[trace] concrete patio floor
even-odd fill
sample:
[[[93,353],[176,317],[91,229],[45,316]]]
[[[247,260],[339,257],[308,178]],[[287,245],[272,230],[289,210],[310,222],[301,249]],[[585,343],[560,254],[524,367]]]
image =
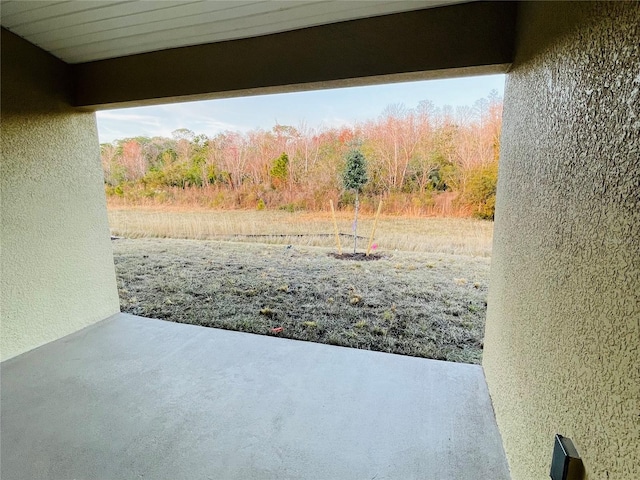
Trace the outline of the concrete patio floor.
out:
[[[120,314],[1,364],[1,479],[367,479],[447,479],[509,479],[509,473],[481,367],[437,361],[198,327]]]

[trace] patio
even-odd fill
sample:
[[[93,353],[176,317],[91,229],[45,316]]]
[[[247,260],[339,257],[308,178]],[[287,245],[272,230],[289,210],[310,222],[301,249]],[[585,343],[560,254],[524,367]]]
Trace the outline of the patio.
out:
[[[455,479],[474,478],[509,479],[509,473],[481,366],[443,362],[206,328],[119,314],[99,323],[2,363],[1,475],[3,479],[63,478],[102,479],[131,478],[175,479],[180,478],[239,479]]]

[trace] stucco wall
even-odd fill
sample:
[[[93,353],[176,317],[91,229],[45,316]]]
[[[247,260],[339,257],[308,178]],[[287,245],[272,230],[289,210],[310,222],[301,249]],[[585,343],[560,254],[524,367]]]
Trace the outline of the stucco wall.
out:
[[[532,2],[521,5],[516,61],[507,79],[490,290],[483,365],[514,480],[548,478],[554,433],[571,437],[583,459],[588,479],[640,479],[640,3],[544,3]]]
[[[67,86],[69,82],[65,65],[37,48],[3,31],[2,38],[2,109],[0,177],[1,218],[0,283],[1,359],[6,359],[58,338],[118,312],[119,308],[101,172],[95,114],[75,111],[68,106]]]

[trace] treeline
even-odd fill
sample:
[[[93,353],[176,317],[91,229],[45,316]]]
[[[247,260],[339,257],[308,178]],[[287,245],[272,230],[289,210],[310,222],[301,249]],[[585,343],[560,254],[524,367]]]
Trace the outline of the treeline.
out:
[[[341,208],[353,208],[353,194],[343,191],[341,177],[347,152],[355,146],[366,156],[368,179],[361,196],[361,204],[365,210],[375,208],[378,199],[385,200],[385,213],[414,214],[472,215],[482,218],[493,218],[499,149],[502,103],[496,92],[475,102],[473,106],[436,108],[431,101],[422,101],[413,110],[397,104],[387,107],[377,119],[360,123],[352,127],[314,129],[302,124],[296,127],[276,124],[270,131],[258,130],[242,133],[228,131],[211,137],[182,129],[174,131],[171,138],[130,138],[100,145],[107,194],[111,204],[171,204],[221,208],[306,210],[326,210],[330,198]]]

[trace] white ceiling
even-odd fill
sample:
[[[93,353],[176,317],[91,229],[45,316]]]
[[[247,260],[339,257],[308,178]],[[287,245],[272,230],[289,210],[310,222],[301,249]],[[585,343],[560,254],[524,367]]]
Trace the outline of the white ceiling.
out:
[[[47,1],[2,0],[0,15],[2,26],[68,63],[79,63],[159,50],[263,35],[342,21],[433,7],[462,2],[457,0],[332,0],[327,1],[299,0],[214,0],[152,1],[127,0],[97,1],[91,0]]]

